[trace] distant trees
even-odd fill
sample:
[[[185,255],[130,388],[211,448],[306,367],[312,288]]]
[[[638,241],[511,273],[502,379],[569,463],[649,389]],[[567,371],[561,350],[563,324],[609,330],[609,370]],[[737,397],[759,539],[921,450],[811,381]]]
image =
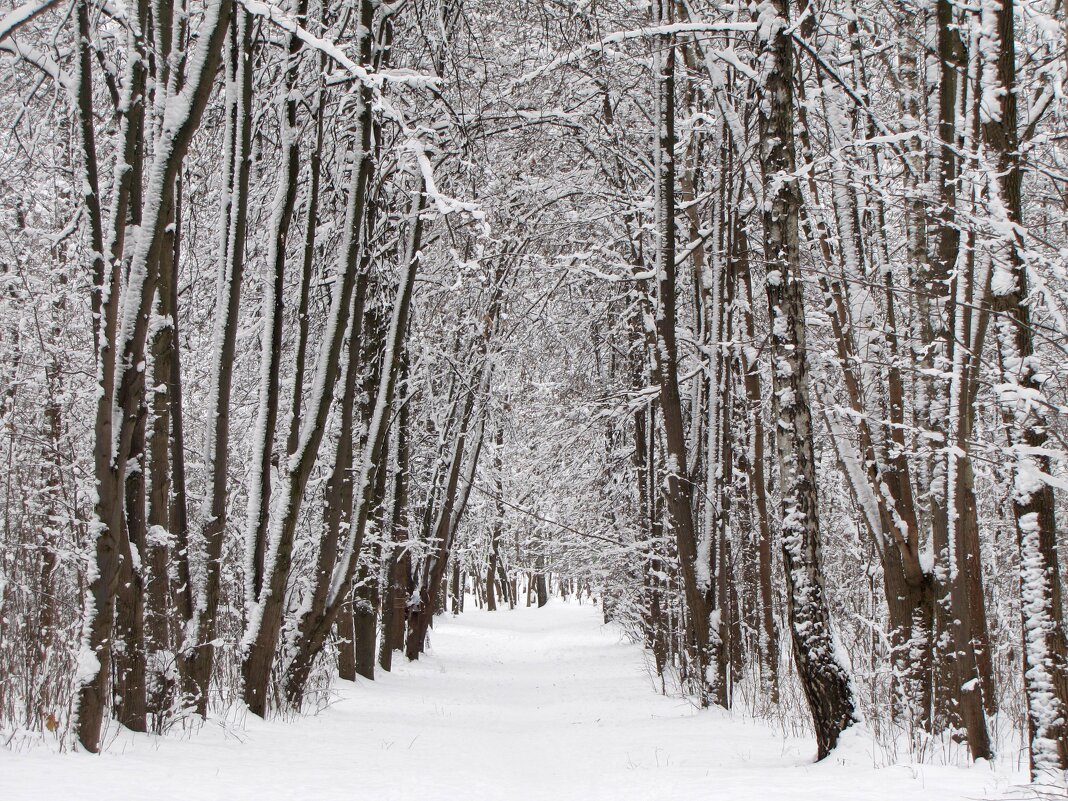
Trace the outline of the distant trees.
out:
[[[1062,675],[1063,600],[1053,601],[1063,556],[1048,537],[1039,555],[1040,529],[981,500],[982,491],[1055,507],[1063,456],[1034,469],[1043,476],[1021,494],[1015,455],[1043,447],[1022,445],[1018,385],[1029,374],[1011,354],[1007,380],[990,353],[1029,353],[1034,320],[1023,321],[1010,307],[1056,319],[1064,300],[1031,250],[1029,266],[1020,270],[1021,211],[999,197],[1032,172],[1012,166],[1023,148],[1000,130],[1031,137],[1055,113],[1038,86],[1030,97],[1033,124],[1002,122],[1016,113],[1003,105],[1025,96],[1016,71],[1026,62],[999,42],[1038,52],[1012,8],[964,9],[944,2],[883,14],[851,3],[849,14],[802,3],[785,28],[786,6],[766,4],[753,16],[654,3],[648,21],[600,19],[603,32],[583,38],[589,20],[575,19],[563,46],[569,51],[549,66],[587,104],[582,130],[574,133],[589,161],[581,179],[645,201],[640,217],[618,211],[595,234],[579,235],[568,263],[579,281],[603,279],[607,309],[621,296],[614,290],[627,281],[635,289],[608,342],[627,342],[632,363],[622,368],[609,345],[599,318],[587,325],[596,347],[602,413],[631,430],[633,481],[626,491],[631,545],[624,560],[640,555],[638,583],[632,564],[610,570],[606,605],[617,618],[630,620],[650,647],[658,671],[682,678],[702,699],[728,704],[751,649],[765,681],[779,682],[775,588],[772,580],[771,538],[780,538],[788,580],[785,610],[817,615],[814,626],[803,618],[799,630],[820,639],[792,646],[823,754],[855,713],[904,725],[920,749],[931,735],[957,735],[976,758],[995,748],[987,719],[1019,685]],[[864,616],[877,615],[888,637],[885,644],[854,628],[850,567],[875,559]],[[651,51],[646,96],[635,98],[635,83],[614,95],[602,61],[610,49],[613,66]],[[1060,719],[1050,706],[1030,712],[1033,750],[1046,765],[1062,764],[1034,733]],[[805,681],[806,660],[841,653],[833,641],[851,641],[851,664],[827,658],[822,683]],[[622,129],[628,100],[651,110],[645,143]],[[1017,564],[1020,548],[1029,549],[1021,592],[984,563]],[[1047,362],[1025,416],[1050,407],[1040,398],[1061,390]],[[769,286],[767,316],[755,307],[752,281]],[[1051,322],[1048,357],[1060,351],[1064,330]],[[685,66],[679,86],[669,91],[672,53]],[[893,59],[871,57],[890,36],[899,48]],[[1016,290],[1029,275],[1043,284],[1023,301]],[[1018,660],[1020,636],[1040,661]],[[522,80],[534,86],[548,73],[533,67]],[[1017,530],[1015,552],[1002,535],[1003,525]],[[588,192],[592,220],[605,200]],[[1049,219],[1048,204],[1019,192]],[[1017,604],[1027,604],[1021,630],[1014,619]],[[707,650],[694,649],[709,620]],[[746,437],[726,431],[746,418]],[[776,453],[780,469],[769,473],[768,455]]]

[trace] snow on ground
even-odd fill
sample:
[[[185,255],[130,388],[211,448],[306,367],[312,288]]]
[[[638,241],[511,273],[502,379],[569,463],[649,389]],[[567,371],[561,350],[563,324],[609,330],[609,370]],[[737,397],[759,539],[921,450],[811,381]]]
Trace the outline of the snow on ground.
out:
[[[210,722],[192,735],[157,737],[124,733],[113,738],[104,755],[57,754],[38,749],[18,754],[0,750],[0,799],[199,801],[333,801],[491,801],[520,798],[526,801],[707,801],[920,799],[939,800],[998,798],[1025,779],[1019,774],[998,774],[983,766],[970,768],[918,765],[874,769],[870,743],[859,733],[826,762],[813,765],[814,741],[784,736],[766,724],[716,710],[698,711],[686,700],[655,694],[640,647],[624,642],[616,628],[601,625],[599,608],[554,602],[545,608],[495,612],[471,611],[456,618],[439,618],[431,635],[431,655],[411,665],[400,657],[396,670],[373,682],[339,683],[336,702],[316,716],[264,722],[250,716],[226,727]]]

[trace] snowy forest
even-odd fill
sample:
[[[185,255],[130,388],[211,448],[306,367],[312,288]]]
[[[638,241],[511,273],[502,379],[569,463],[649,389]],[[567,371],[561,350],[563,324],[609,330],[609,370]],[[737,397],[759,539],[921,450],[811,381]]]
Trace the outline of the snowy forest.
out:
[[[1068,76],[1068,3],[1041,0],[2,0],[0,41],[0,739],[10,798],[39,797],[41,771],[90,770],[125,742],[195,740],[212,719],[234,731],[300,731],[351,689],[351,726],[372,730],[389,693],[426,679],[513,619],[516,649],[578,619],[589,624],[561,654],[606,635],[636,697],[702,719],[771,727],[801,743],[795,762],[829,764],[861,736],[878,765],[954,766],[949,777],[996,771],[1011,785],[1063,789],[1068,770]],[[686,736],[695,756],[724,746],[703,727]],[[880,782],[869,760],[841,798]],[[662,798],[701,797],[697,784]]]

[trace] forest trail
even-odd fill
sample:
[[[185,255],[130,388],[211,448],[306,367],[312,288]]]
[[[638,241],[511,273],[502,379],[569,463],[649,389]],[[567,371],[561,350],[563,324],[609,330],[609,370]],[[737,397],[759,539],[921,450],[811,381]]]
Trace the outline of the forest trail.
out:
[[[870,743],[858,733],[825,763],[813,764],[814,741],[786,736],[764,723],[714,710],[700,712],[685,700],[656,694],[640,648],[624,641],[615,627],[601,625],[599,607],[553,602],[547,608],[492,612],[473,610],[457,617],[438,618],[430,639],[431,655],[411,665],[400,658],[395,671],[372,682],[337,683],[335,702],[319,714],[295,720],[264,722],[249,716],[225,726],[212,721],[190,736],[155,737],[110,731],[104,755],[0,752],[0,799],[199,801],[504,801],[640,801],[803,799],[863,801],[870,799],[977,799],[998,797],[1024,776],[992,773],[987,767],[962,768],[922,765],[874,769]]]

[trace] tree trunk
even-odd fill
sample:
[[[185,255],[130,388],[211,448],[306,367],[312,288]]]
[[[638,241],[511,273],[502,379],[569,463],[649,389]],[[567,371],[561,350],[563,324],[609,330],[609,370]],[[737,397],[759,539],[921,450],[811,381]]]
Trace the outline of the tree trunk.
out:
[[[847,145],[865,133],[849,123],[849,115],[838,86],[822,67],[817,70],[830,143],[841,149],[834,158],[830,204],[839,237],[835,240],[821,215],[823,206],[815,173],[804,80],[797,70],[799,137],[805,160],[812,208],[802,207],[803,219],[812,239],[817,239],[824,269],[818,279],[835,339],[837,361],[857,431],[843,430],[830,401],[825,404],[827,420],[844,478],[880,560],[889,619],[889,633],[895,690],[911,721],[929,728],[933,576],[922,566],[919,523],[904,435],[904,388],[897,360],[895,297],[891,270],[882,269],[886,299],[885,337],[873,318],[854,319],[853,310],[867,307],[856,302],[854,285],[874,270],[862,240],[858,198],[847,189],[856,178],[844,155]],[[861,349],[857,341],[857,328],[864,330],[865,346],[893,355],[884,384],[874,384],[868,371],[862,369]],[[799,29],[807,41],[815,43],[817,17],[811,6],[803,2],[804,19]],[[869,425],[869,420],[886,416],[888,432]]]
[[[505,513],[503,498],[504,489],[503,482],[503,451],[504,435],[503,426],[498,425],[495,433],[493,462],[496,500],[494,524],[491,539],[491,552],[487,568],[485,582],[485,596],[488,611],[495,611],[497,607],[496,599],[495,582],[498,572],[502,573],[501,581],[504,592],[502,599],[508,603],[507,578],[503,574],[503,565],[500,560],[500,542],[503,532]]]
[[[710,587],[699,585],[697,568],[698,550],[693,511],[692,483],[686,472],[688,464],[686,438],[678,380],[678,358],[676,340],[675,168],[674,163],[675,133],[675,48],[673,36],[669,33],[660,44],[656,62],[656,92],[659,116],[655,160],[656,168],[657,282],[658,308],[655,321],[657,343],[655,350],[660,388],[659,398],[666,443],[666,473],[663,491],[669,526],[675,537],[688,612],[689,634],[697,659],[698,694],[702,707],[712,701],[705,671],[711,660],[709,624]],[[670,0],[657,0],[654,4],[654,24],[670,24],[672,16]]]
[[[172,387],[178,345],[176,296],[179,237],[177,230],[180,223],[176,210],[166,230],[160,263],[156,313],[159,319],[167,322],[157,326],[151,344],[153,379],[151,432],[149,440],[148,547],[146,566],[146,589],[145,636],[149,675],[147,682],[148,710],[156,717],[156,731],[161,729],[163,715],[171,704],[174,686],[172,657],[167,654],[172,650],[172,617],[175,611],[171,602],[169,563],[174,559],[183,559],[174,552],[176,541],[172,516],[173,465],[182,461],[171,455],[171,450],[182,445],[172,435],[173,415],[180,414],[180,387]]]
[[[242,641],[243,699],[253,713],[262,717],[266,715],[267,695],[282,619],[285,590],[291,568],[292,552],[300,507],[317,458],[338,374],[344,338],[360,261],[367,187],[372,168],[371,149],[372,101],[370,88],[365,85],[359,90],[359,110],[357,122],[360,137],[356,162],[351,168],[345,224],[345,240],[337,267],[338,285],[332,300],[328,329],[333,334],[321,344],[316,383],[320,391],[308,400],[308,412],[300,428],[296,446],[283,477],[283,513],[277,523],[272,524],[266,555],[263,586],[249,613],[249,622]],[[371,65],[371,36],[374,8],[370,0],[360,0],[360,64]]]
[[[380,548],[376,545],[361,564],[356,581],[353,606],[355,646],[355,670],[357,674],[370,680],[374,680],[374,671],[380,590],[378,576],[378,569],[381,562]],[[379,523],[378,528],[384,531],[386,525],[384,505],[388,471],[385,466],[387,461],[383,455],[381,466],[375,469],[374,507]]]
[[[424,186],[420,178],[413,194],[408,241],[404,256],[406,266],[398,286],[381,361],[381,374],[369,422],[359,469],[354,515],[344,547],[338,551],[328,583],[326,575],[320,575],[312,598],[323,599],[325,604],[315,604],[300,618],[293,644],[293,655],[285,680],[287,702],[294,707],[299,706],[305,684],[315,658],[325,644],[343,601],[351,591],[358,564],[365,530],[375,504],[373,475],[375,470],[383,470],[389,420],[408,324],[415,281],[421,259],[422,216],[425,202]]]
[[[539,555],[537,562],[537,571],[535,575],[535,581],[537,604],[539,608],[544,607],[549,602],[549,595],[546,576],[544,569],[544,557]]]
[[[422,575],[418,585],[418,599],[414,606],[409,606],[408,631],[405,647],[405,654],[409,660],[416,660],[425,647],[425,641],[435,610],[435,605],[443,589],[443,579],[449,558],[455,529],[454,525],[465,451],[469,436],[473,435],[476,442],[470,459],[476,459],[481,434],[472,430],[476,390],[467,390],[449,462],[447,478],[438,509],[432,537],[432,550],[421,571]],[[476,428],[482,423],[473,423]]]
[[[963,725],[973,759],[992,757],[985,716],[995,702],[985,614],[970,454],[976,372],[988,313],[971,305],[982,300],[974,285],[974,249],[969,242],[962,246],[962,227],[958,223],[958,195],[962,177],[961,154],[973,146],[967,143],[977,123],[975,98],[969,108],[968,56],[961,32],[963,20],[952,0],[936,0],[937,49],[941,65],[938,99],[938,141],[930,172],[938,182],[941,203],[935,225],[937,232],[936,247],[922,280],[922,322],[934,366],[951,377],[929,385],[928,424],[950,446],[935,456],[931,505],[932,539],[937,559],[935,622],[936,661],[934,699],[935,725],[956,728]]]
[[[462,610],[462,576],[463,572],[458,558],[454,558],[451,582],[451,609],[454,616],[459,615]]]
[[[746,398],[746,413],[749,432],[746,452],[740,455],[746,489],[751,498],[757,531],[757,550],[760,620],[760,647],[762,676],[771,703],[777,704],[779,696],[778,666],[779,660],[779,634],[774,615],[774,596],[772,570],[772,540],[765,474],[765,434],[763,414],[763,396],[758,365],[751,362],[747,349],[741,348],[739,354]],[[735,216],[733,244],[735,264],[731,267],[744,292],[743,309],[745,335],[749,341],[756,341],[756,330],[753,311],[755,305],[749,260],[748,240],[741,217]]]
[[[297,118],[298,100],[293,94],[298,80],[301,40],[291,33],[288,44],[288,57],[284,74],[283,128],[281,157],[271,218],[263,301],[258,408],[253,437],[254,445],[246,517],[245,570],[245,603],[249,606],[262,590],[265,550],[267,542],[271,499],[271,472],[281,392],[280,384],[287,248],[299,187],[299,132]],[[318,165],[313,165],[308,210],[310,223],[308,237],[314,239],[318,174]],[[303,385],[303,362],[307,336],[306,321],[302,318],[299,336],[295,384]],[[301,282],[298,314],[306,318],[308,279]],[[297,0],[296,18],[302,24],[306,24],[307,0]],[[293,417],[299,418],[299,389],[294,398]],[[321,113],[317,115],[317,134],[320,139],[324,117]],[[305,270],[311,267],[310,253],[306,259]]]
[[[231,108],[232,148],[230,195],[224,202],[224,219],[216,308],[226,310],[216,318],[214,341],[220,344],[214,355],[210,399],[209,436],[206,451],[209,456],[210,499],[201,536],[204,546],[204,576],[191,626],[191,633],[183,647],[189,670],[194,707],[199,715],[206,717],[210,695],[210,682],[214,663],[217,617],[221,588],[223,548],[227,524],[230,410],[230,398],[240,313],[241,286],[243,278],[251,160],[253,25],[249,14],[243,10],[232,17],[231,28],[229,79],[238,86],[237,96]]]
[[[800,192],[794,173],[796,167],[793,136],[793,44],[789,30],[789,0],[772,0],[775,17],[763,23],[763,84],[760,88],[760,155],[765,187],[764,224],[767,298],[772,331],[771,342],[773,385],[772,419],[777,421],[775,440],[780,472],[783,554],[795,662],[813,719],[820,760],[834,749],[841,732],[855,721],[854,703],[847,673],[836,657],[820,562],[819,505],[817,496],[805,344],[805,326],[800,267],[799,226]]]
[[[1022,183],[1018,127],[1014,11],[1014,0],[1002,0],[990,21],[991,10],[984,7],[984,22],[997,31],[996,69],[1001,116],[986,123],[983,132],[997,159],[997,181],[988,189],[999,196],[1000,204],[994,204],[1000,230],[1007,232],[1002,264],[996,265],[991,302],[995,312],[1004,388],[1000,397],[1008,423],[1013,470],[1013,506],[1019,552],[1022,629],[1022,668],[1027,707],[1031,777],[1037,782],[1068,770],[1068,647],[1065,635],[1053,488],[1046,478],[1051,471],[1043,387],[1039,374],[1044,371],[1035,356],[1027,277],[1027,245],[1023,218]]]
[[[136,412],[144,396],[144,372],[130,368],[143,362],[164,228],[170,219],[174,201],[173,192],[179,169],[210,95],[231,10],[231,0],[220,0],[208,7],[181,92],[173,98],[176,110],[170,123],[161,133],[145,194],[145,205],[122,299],[124,327],[117,331],[118,291],[112,292],[102,310],[103,323],[100,339],[101,372],[95,427],[96,446],[94,455],[97,498],[94,510],[94,567],[90,575],[84,618],[74,727],[83,746],[94,753],[99,748],[110,665],[110,647],[120,558],[129,558],[129,544],[122,526],[123,481]],[[118,418],[120,431],[112,433],[112,419]],[[117,274],[109,286],[118,289]],[[89,69],[87,53],[82,74]]]
[[[387,584],[383,607],[383,627],[379,659],[379,666],[386,671],[391,671],[393,651],[403,649],[405,613],[410,590],[409,585],[410,557],[407,548],[409,533],[408,495],[410,463],[409,431],[410,399],[408,395],[408,357],[406,348],[401,357],[398,380],[399,394],[403,392],[397,417],[396,432],[396,468],[393,478],[392,545],[387,563]]]

